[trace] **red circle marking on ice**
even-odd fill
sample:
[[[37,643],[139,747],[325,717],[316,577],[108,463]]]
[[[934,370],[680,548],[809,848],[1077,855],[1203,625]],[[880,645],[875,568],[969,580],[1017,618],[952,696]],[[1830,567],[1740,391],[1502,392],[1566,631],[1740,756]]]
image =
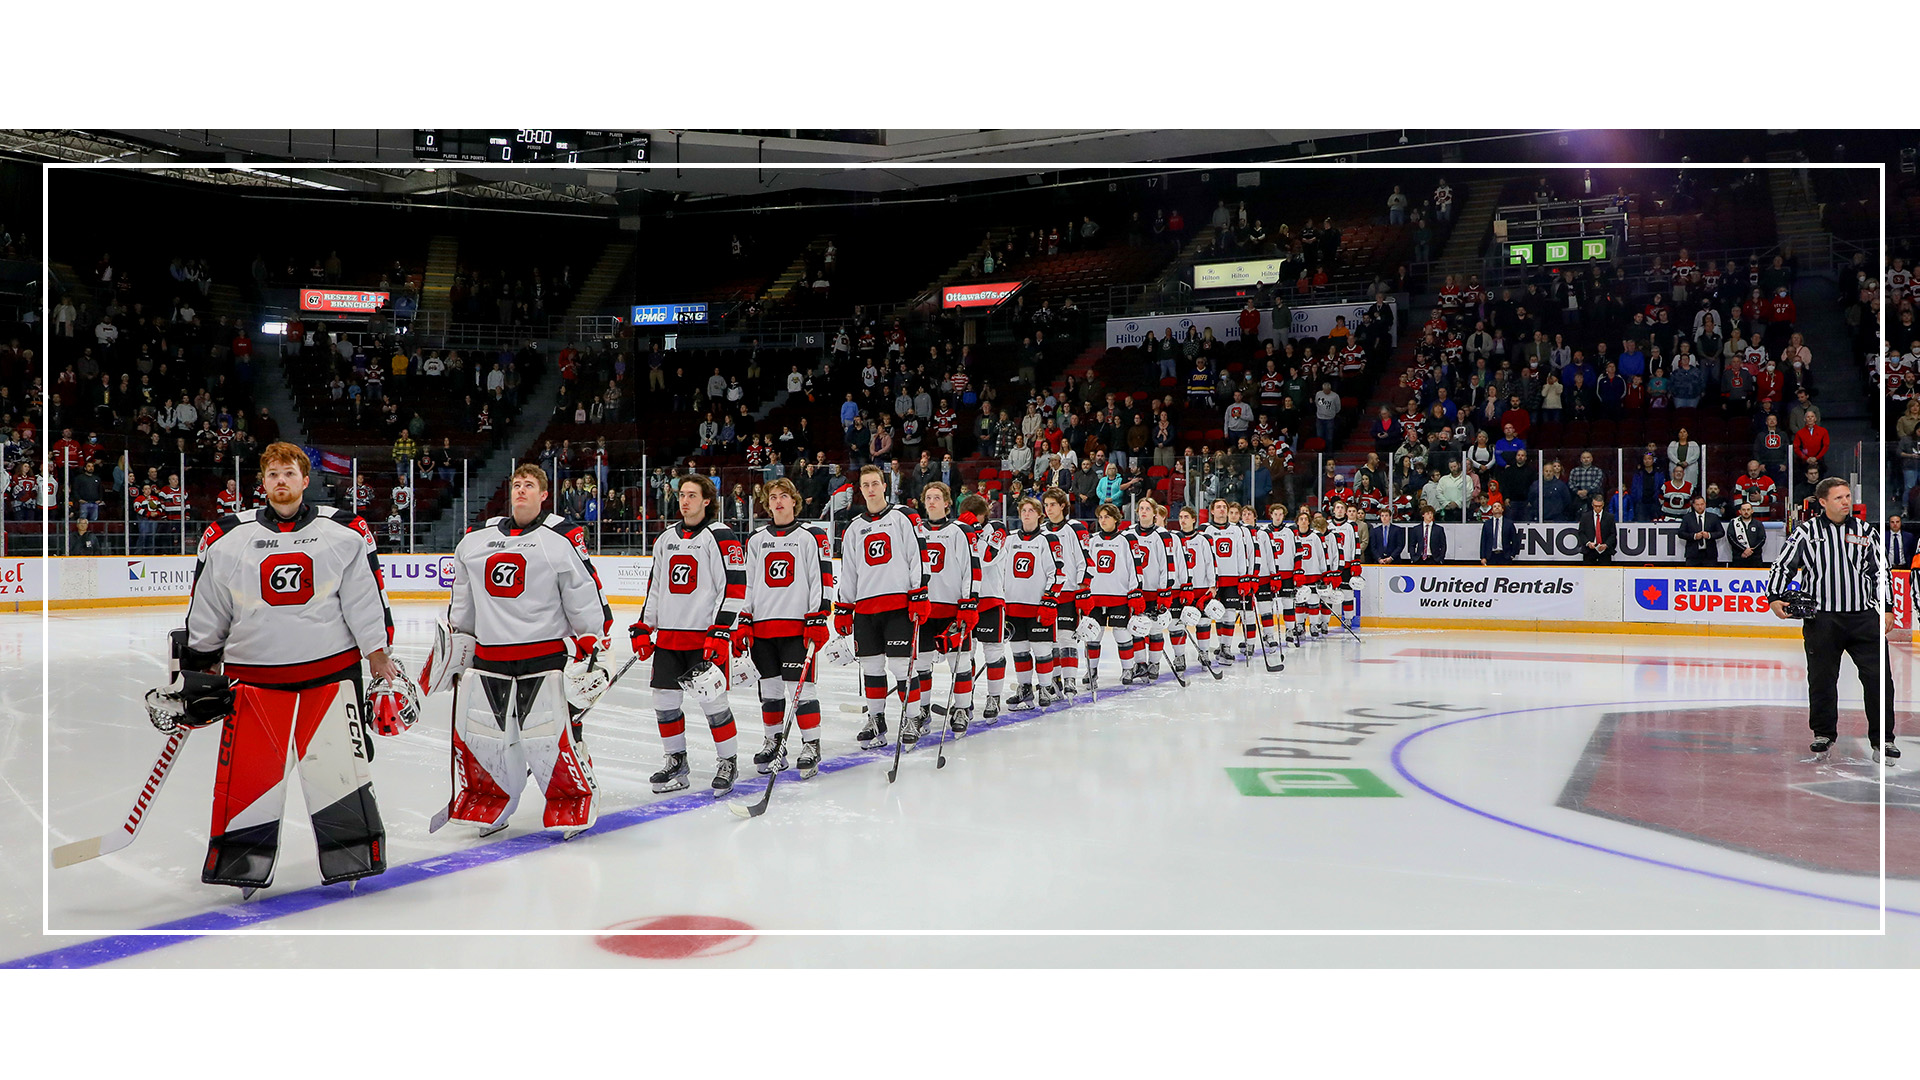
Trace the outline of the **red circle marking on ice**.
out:
[[[700,930],[723,931],[712,934],[642,934],[624,933],[599,935],[595,940],[599,947],[615,954],[642,959],[673,960],[710,957],[737,951],[755,941],[755,935],[726,932],[754,930],[749,924],[725,917],[686,915],[669,915],[625,921],[608,927],[609,931],[659,930],[668,931]]]
[[[1363,658],[1353,661],[1357,663],[1374,664],[1393,664],[1398,663],[1398,659],[1386,658]]]

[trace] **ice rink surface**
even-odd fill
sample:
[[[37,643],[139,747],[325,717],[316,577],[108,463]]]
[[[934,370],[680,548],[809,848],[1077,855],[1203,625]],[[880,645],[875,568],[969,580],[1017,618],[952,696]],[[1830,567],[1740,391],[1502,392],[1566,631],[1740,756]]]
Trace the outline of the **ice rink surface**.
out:
[[[945,770],[924,740],[888,784],[890,756],[857,749],[854,670],[822,670],[826,769],[811,781],[786,773],[764,818],[743,822],[704,792],[715,758],[703,724],[689,724],[693,788],[658,797],[645,781],[663,757],[641,664],[608,694],[586,724],[603,803],[598,827],[566,843],[540,829],[538,799],[524,799],[509,831],[482,840],[461,826],[426,832],[447,796],[447,700],[436,695],[413,731],[379,742],[373,780],[387,828],[389,871],[358,886],[320,886],[302,803],[290,797],[276,883],[252,898],[200,883],[217,734],[192,735],[137,841],[119,854],[49,872],[43,848],[117,828],[161,744],[138,701],[165,676],[164,637],[182,610],[154,608],[51,616],[47,820],[41,818],[40,619],[1,615],[0,961],[31,965],[528,966],[683,963],[744,966],[1637,964],[1920,965],[1920,739],[1886,789],[1886,935],[1882,937],[1880,787],[1866,751],[1852,666],[1842,674],[1842,751],[1825,765],[1807,760],[1803,660],[1798,641],[1365,629],[1292,650],[1282,675],[1254,660],[1213,679],[1121,689],[1111,646],[1099,701],[1006,715],[949,745]],[[438,607],[395,604],[397,652],[417,671]],[[758,799],[763,784],[748,760],[761,741],[757,702],[736,691],[743,778],[732,799]],[[1894,653],[1903,705],[1913,683],[1909,648]],[[619,936],[617,929],[700,930],[699,936]],[[946,699],[947,671],[936,669],[935,701]]]

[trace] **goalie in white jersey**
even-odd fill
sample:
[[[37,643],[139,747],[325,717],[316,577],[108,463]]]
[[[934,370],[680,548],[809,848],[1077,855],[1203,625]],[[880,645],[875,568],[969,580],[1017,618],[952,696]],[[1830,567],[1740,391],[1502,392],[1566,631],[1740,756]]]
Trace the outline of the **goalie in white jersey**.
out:
[[[960,522],[974,527],[974,555],[981,567],[975,640],[983,646],[987,681],[987,698],[981,713],[982,722],[992,723],[999,714],[1006,671],[1005,546],[1009,531],[1001,521],[989,519],[987,501],[979,495],[968,495],[961,500]]]
[[[801,502],[794,482],[780,477],[765,486],[762,497],[771,521],[751,534],[746,545],[746,591],[739,629],[733,640],[736,651],[746,650],[757,673],[764,732],[763,748],[753,758],[761,775],[786,769],[785,730],[787,701],[795,700],[795,719],[803,745],[797,764],[804,778],[815,775],[821,758],[820,708],[814,671],[807,663],[809,653],[826,647],[834,577],[830,543],[824,530],[795,520]]]
[[[597,785],[578,715],[592,705],[611,680],[600,658],[612,620],[600,581],[587,553],[582,527],[562,516],[541,510],[549,495],[548,476],[538,464],[523,464],[509,478],[509,512],[471,531],[457,544],[448,619],[423,676],[428,694],[455,684],[452,731],[453,787],[447,820],[480,826],[483,835],[506,827],[530,778],[544,803],[542,826],[571,834],[591,827],[597,819]]]
[[[973,699],[973,639],[978,620],[978,597],[981,569],[975,550],[975,527],[949,516],[953,506],[948,486],[935,480],[924,488],[920,497],[927,516],[922,524],[925,533],[929,618],[919,628],[916,677],[919,708],[899,737],[910,748],[928,727],[934,663],[937,656],[946,658],[952,678],[951,730],[963,735],[969,724]]]
[[[867,722],[856,738],[864,749],[885,746],[887,729],[885,714],[890,685],[901,701],[903,735],[907,717],[917,710],[918,685],[913,662],[921,628],[929,621],[930,611],[926,581],[926,537],[919,520],[906,507],[887,502],[885,474],[876,465],[862,467],[858,483],[865,510],[850,521],[841,539],[842,562],[834,613],[834,632],[843,637],[851,636],[861,673]]]
[[[711,788],[716,799],[731,790],[737,777],[736,726],[728,699],[732,639],[745,593],[745,545],[718,517],[718,495],[711,479],[689,474],[677,485],[681,522],[667,529],[655,542],[642,619],[629,626],[630,639],[639,660],[653,659],[650,687],[667,758],[663,767],[648,778],[656,793],[687,788],[689,771],[683,705],[690,696],[706,717],[718,760]]]
[[[296,767],[316,841],[321,879],[328,884],[380,873],[385,869],[384,828],[371,784],[369,728],[396,735],[418,716],[412,685],[389,655],[392,627],[374,537],[360,518],[304,502],[311,462],[299,447],[280,441],[260,452],[260,469],[268,506],[224,517],[204,530],[184,630],[172,634],[178,680],[147,695],[150,720],[165,733],[223,723],[214,787],[209,850],[201,869],[201,881],[253,890],[271,885],[279,849],[282,812],[290,775]],[[362,657],[374,676],[372,708],[362,702]]]

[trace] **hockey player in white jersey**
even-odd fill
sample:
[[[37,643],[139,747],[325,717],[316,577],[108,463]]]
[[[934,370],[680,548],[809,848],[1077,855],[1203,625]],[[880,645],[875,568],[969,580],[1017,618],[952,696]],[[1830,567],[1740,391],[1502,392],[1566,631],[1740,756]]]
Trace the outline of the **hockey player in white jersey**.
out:
[[[964,734],[970,721],[973,698],[973,639],[978,620],[977,592],[981,571],[974,547],[974,527],[951,517],[953,506],[948,486],[938,481],[930,483],[921,492],[927,561],[926,568],[930,615],[919,628],[915,674],[919,706],[899,735],[905,747],[910,749],[928,728],[935,659],[945,658],[951,675],[953,711],[949,719],[955,734]]]
[[[322,881],[328,884],[380,873],[385,869],[384,830],[368,770],[373,751],[369,730],[396,735],[417,718],[417,691],[389,652],[393,630],[373,535],[359,517],[305,502],[311,463],[300,447],[279,441],[262,450],[259,461],[268,506],[222,517],[202,534],[185,629],[172,634],[177,680],[147,695],[149,718],[164,733],[223,723],[214,787],[209,847],[200,880],[250,891],[271,885],[279,851],[282,811],[290,775],[296,767],[315,837]],[[363,703],[361,663],[364,657],[375,680]]]
[[[758,675],[764,740],[753,760],[761,775],[785,770],[787,759],[784,737],[787,702],[796,698],[795,719],[803,746],[796,762],[804,778],[814,776],[821,759],[821,717],[815,675],[806,666],[807,650],[825,648],[834,581],[830,542],[824,530],[795,520],[801,502],[795,484],[783,477],[766,484],[762,496],[770,521],[751,534],[746,543],[746,592],[738,630],[732,639],[736,652],[746,650]]]
[[[1227,618],[1224,606],[1215,596],[1217,587],[1215,550],[1209,534],[1199,529],[1198,515],[1192,506],[1182,506],[1178,518],[1181,529],[1179,538],[1187,553],[1188,583],[1185,602],[1180,611],[1181,620],[1194,632],[1194,645],[1202,666],[1217,679],[1224,677],[1212,651],[1212,633],[1215,622]]]
[[[1186,557],[1185,549],[1163,525],[1165,509],[1151,498],[1141,498],[1136,505],[1135,535],[1146,551],[1141,568],[1141,587],[1144,600],[1144,615],[1152,626],[1146,636],[1146,657],[1136,675],[1150,681],[1159,677],[1169,634],[1173,633],[1176,647],[1171,663],[1176,670],[1185,671],[1184,626],[1178,619],[1178,609],[1183,599]]]
[[[1124,517],[1116,505],[1109,503],[1097,507],[1095,518],[1098,529],[1087,538],[1085,549],[1088,566],[1086,588],[1089,605],[1081,621],[1079,636],[1088,653],[1087,686],[1097,688],[1102,645],[1103,630],[1111,630],[1120,659],[1123,685],[1132,683],[1137,675],[1145,675],[1144,663],[1137,673],[1133,667],[1148,626],[1131,621],[1144,615],[1145,601],[1140,582],[1140,571],[1148,553],[1136,534],[1123,529]]]
[[[530,776],[544,804],[542,826],[571,833],[590,828],[597,819],[597,785],[578,715],[591,705],[612,680],[600,658],[613,620],[587,551],[582,528],[567,517],[542,511],[549,494],[548,477],[540,465],[524,464],[509,477],[509,512],[471,531],[457,545],[446,626],[422,675],[429,694],[454,684],[452,744],[454,786],[447,820],[480,826],[483,835],[506,827]]]
[[[1351,625],[1354,613],[1354,582],[1360,575],[1360,562],[1368,537],[1366,524],[1361,520],[1357,505],[1351,507],[1345,500],[1336,500],[1331,504],[1328,531],[1330,543],[1329,583],[1332,587],[1343,625]]]
[[[651,690],[666,755],[664,767],[649,778],[655,793],[689,787],[683,703],[692,696],[709,726],[718,759],[711,789],[716,798],[730,792],[737,777],[736,726],[728,698],[732,637],[745,596],[745,545],[718,517],[717,491],[710,478],[691,474],[682,479],[677,490],[681,522],[664,531],[654,545],[642,618],[628,629],[635,654],[643,661],[652,658]]]
[[[1006,656],[1005,566],[1004,547],[1008,532],[1003,522],[989,519],[987,501],[979,495],[969,495],[961,500],[959,521],[975,527],[974,554],[981,567],[975,640],[983,646],[987,685],[987,696],[980,715],[982,722],[991,723],[999,716],[1007,663]]]
[[[1249,609],[1244,626],[1245,638],[1250,641],[1254,638],[1256,620],[1264,644],[1270,653],[1273,649],[1274,605],[1273,583],[1277,572],[1277,555],[1272,536],[1259,522],[1258,512],[1251,502],[1239,507],[1239,521],[1247,533],[1256,570],[1253,595],[1247,600]]]
[[[1044,529],[1041,502],[1029,496],[1018,501],[1019,529],[1008,536],[1003,549],[1006,626],[1015,661],[1016,690],[1007,700],[1008,709],[1031,709],[1056,700],[1051,690],[1054,673],[1054,640],[1062,589],[1066,580],[1065,559],[1058,535]],[[1035,691],[1036,670],[1041,690],[1038,697]]]
[[[1296,521],[1298,564],[1296,579],[1303,624],[1303,638],[1310,640],[1322,637],[1325,631],[1329,598],[1327,592],[1329,542],[1325,534],[1326,524],[1325,518],[1304,508],[1299,511]]]
[[[1060,593],[1055,631],[1053,694],[1071,701],[1077,692],[1081,663],[1077,639],[1079,623],[1091,611],[1091,603],[1085,590],[1086,572],[1085,542],[1088,530],[1082,522],[1066,517],[1071,499],[1063,489],[1054,486],[1044,493],[1042,505],[1046,520],[1042,526],[1060,540],[1066,579]],[[1043,686],[1039,694],[1042,706],[1051,703],[1047,686]]]
[[[1269,508],[1268,536],[1273,547],[1275,572],[1273,580],[1274,607],[1278,609],[1279,635],[1273,636],[1274,624],[1263,619],[1263,632],[1274,638],[1269,647],[1283,649],[1293,641],[1297,592],[1296,573],[1298,561],[1297,534],[1283,504],[1275,501]]]
[[[1223,665],[1234,660],[1235,624],[1252,622],[1251,601],[1257,589],[1257,569],[1253,561],[1250,535],[1239,523],[1237,505],[1224,499],[1214,499],[1210,509],[1210,520],[1205,533],[1214,550],[1216,586],[1213,594],[1226,614],[1216,621],[1214,629],[1218,637],[1216,656]],[[1251,630],[1240,645],[1239,657],[1244,660],[1251,655]]]
[[[913,655],[919,628],[929,620],[925,534],[919,521],[906,507],[887,502],[885,476],[877,466],[867,465],[859,471],[859,488],[864,510],[850,521],[841,540],[842,558],[834,614],[835,633],[852,637],[862,677],[866,722],[857,739],[864,748],[886,746],[886,707],[890,689],[902,702],[902,729],[906,717],[917,710],[917,680],[913,675]]]

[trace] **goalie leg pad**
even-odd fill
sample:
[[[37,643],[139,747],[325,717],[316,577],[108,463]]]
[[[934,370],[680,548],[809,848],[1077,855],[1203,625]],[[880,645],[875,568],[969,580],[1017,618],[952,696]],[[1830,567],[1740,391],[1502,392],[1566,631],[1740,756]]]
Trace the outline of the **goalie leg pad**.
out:
[[[546,800],[542,824],[548,828],[577,829],[591,827],[597,819],[597,786],[587,748],[573,736],[562,675],[553,671],[521,677],[515,680],[518,734],[517,746],[522,752],[533,779]]]
[[[474,669],[460,682],[455,705],[461,736],[455,743],[462,789],[449,815],[451,820],[489,826],[504,822],[515,811],[526,781],[527,764],[520,738],[523,710],[536,704],[537,696],[516,697],[516,678]],[[541,675],[526,680],[536,684]]]
[[[361,715],[359,687],[352,681],[301,692],[295,731],[295,746],[304,799],[309,808],[323,884],[330,884],[380,873],[385,869],[384,829],[372,788],[367,751],[373,734]]]

